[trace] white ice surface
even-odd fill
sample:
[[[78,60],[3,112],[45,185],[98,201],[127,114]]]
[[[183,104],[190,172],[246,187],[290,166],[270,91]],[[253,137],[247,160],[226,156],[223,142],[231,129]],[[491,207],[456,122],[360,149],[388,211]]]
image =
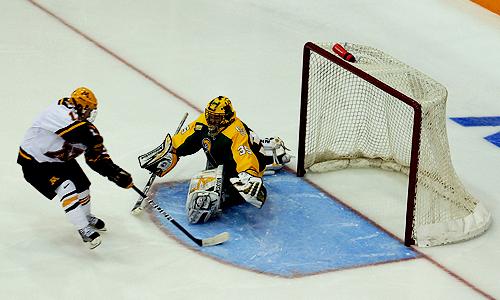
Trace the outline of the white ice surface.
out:
[[[449,272],[425,258],[416,260],[292,279],[272,277],[224,265],[187,249],[162,233],[146,216],[134,217],[128,213],[137,197],[132,191],[119,189],[82,164],[92,182],[93,211],[108,222],[109,232],[104,234],[102,245],[93,251],[86,250],[56,202],[47,201],[25,182],[16,160],[18,147],[25,130],[38,112],[52,101],[67,95],[78,85],[87,85],[94,90],[100,102],[97,125],[115,162],[131,172],[138,186],[144,185],[149,176],[138,167],[137,156],[160,143],[166,132],[174,130],[183,113],[188,111],[191,119],[199,113],[178,99],[182,97],[200,110],[210,98],[223,94],[233,99],[237,114],[262,136],[280,135],[296,152],[300,90],[302,46],[308,41],[348,41],[380,48],[422,71],[445,85],[449,90],[448,116],[500,116],[500,17],[466,0],[430,0],[282,1],[278,0],[190,1],[102,1],[46,0],[37,2],[113,53],[115,57],[104,51],[28,1],[0,1],[0,63],[2,71],[1,105],[1,189],[0,298],[8,299],[481,299],[483,295],[452,275],[450,271],[489,296],[500,298],[500,233],[496,221],[500,216],[500,149],[481,139],[500,128],[464,128],[448,120],[448,136],[455,168],[466,187],[492,211],[494,222],[484,236],[464,243],[421,250]],[[307,175],[313,182],[357,208],[397,236],[402,236],[402,215],[387,213],[386,207],[362,206],[366,202],[383,201],[402,211],[406,178],[398,174],[379,171],[346,170],[325,175]],[[180,160],[179,166],[165,180],[188,178],[204,164],[203,156]],[[180,96],[175,96],[118,60],[117,55]]]

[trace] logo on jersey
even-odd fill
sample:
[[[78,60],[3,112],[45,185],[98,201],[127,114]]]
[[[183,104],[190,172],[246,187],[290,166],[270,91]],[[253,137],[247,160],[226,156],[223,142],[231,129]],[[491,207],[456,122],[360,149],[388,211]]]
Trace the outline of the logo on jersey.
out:
[[[185,134],[190,128],[190,125],[185,126],[183,129],[182,127],[181,134]],[[198,124],[197,126],[196,124],[195,129],[196,130],[200,130],[198,129],[197,128]]]
[[[210,152],[211,147],[211,143],[210,139],[206,138],[204,138],[201,143],[202,143],[202,146],[205,151]]]
[[[84,149],[82,149],[75,147],[71,144],[70,143],[65,141],[60,150],[54,151],[49,151],[43,154],[45,155],[45,156],[62,161],[68,161],[75,158],[84,152]]]
[[[235,127],[236,131],[238,131],[241,135],[245,136],[246,135],[246,131],[242,128],[239,126],[237,126]]]
[[[60,178],[56,177],[57,176],[52,176],[49,180],[49,181],[51,185],[55,185]]]

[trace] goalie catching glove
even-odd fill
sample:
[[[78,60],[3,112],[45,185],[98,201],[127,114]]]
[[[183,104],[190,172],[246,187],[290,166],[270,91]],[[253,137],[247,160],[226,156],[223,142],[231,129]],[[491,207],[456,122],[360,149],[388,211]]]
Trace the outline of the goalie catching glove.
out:
[[[267,194],[266,190],[263,184],[262,178],[257,177],[253,176],[246,172],[240,172],[237,177],[230,178],[231,183],[242,197],[245,201],[258,208],[262,207],[266,200]]]
[[[164,141],[161,145],[149,152],[138,157],[140,166],[145,169],[161,177],[165,175],[169,172],[174,168],[178,161],[178,157],[175,152],[172,146],[172,142],[170,134],[167,134]]]
[[[284,143],[281,138],[277,137],[272,137],[270,138],[265,138],[261,140],[262,147],[260,152],[265,155],[266,161],[266,174],[270,173],[271,174],[283,168],[285,164],[289,163],[292,156],[285,151],[291,151],[285,147]]]

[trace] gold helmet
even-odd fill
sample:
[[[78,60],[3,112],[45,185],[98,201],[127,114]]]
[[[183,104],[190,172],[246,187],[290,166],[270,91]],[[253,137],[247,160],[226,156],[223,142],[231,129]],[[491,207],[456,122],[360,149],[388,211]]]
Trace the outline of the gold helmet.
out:
[[[210,101],[207,105],[205,109],[205,118],[207,122],[209,130],[210,135],[215,136],[221,131],[228,126],[234,121],[236,117],[236,113],[233,108],[230,99],[224,96],[218,96]]]
[[[78,87],[71,95],[71,99],[79,117],[82,119],[90,120],[88,121],[93,122],[96,116],[97,110],[97,100],[93,92],[89,89],[85,87]]]

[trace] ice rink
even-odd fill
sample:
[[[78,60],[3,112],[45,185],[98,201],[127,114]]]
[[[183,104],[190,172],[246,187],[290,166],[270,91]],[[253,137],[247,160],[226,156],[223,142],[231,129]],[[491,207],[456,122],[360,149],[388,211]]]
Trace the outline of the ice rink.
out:
[[[500,17],[467,0],[294,1],[274,0],[192,1],[1,0],[0,58],[3,84],[0,90],[2,140],[1,187],[0,299],[469,299],[500,298],[500,232],[497,223],[500,218],[500,148],[482,138],[499,132],[500,127],[463,127],[448,119],[447,126],[450,147],[455,170],[470,193],[483,202],[493,215],[493,224],[484,235],[466,242],[433,248],[415,248],[422,256],[416,259],[293,278],[265,275],[224,264],[189,249],[164,233],[144,214],[137,217],[128,213],[138,196],[131,190],[122,190],[91,170],[79,159],[91,181],[92,207],[94,213],[106,221],[108,229],[100,246],[92,252],[86,248],[56,201],[48,201],[24,181],[20,167],[16,163],[18,148],[25,131],[38,113],[52,102],[67,96],[78,86],[89,86],[100,100],[96,124],[114,161],[132,174],[137,187],[143,187],[149,176],[137,163],[137,156],[158,145],[167,132],[173,132],[184,112],[189,112],[188,122],[193,120],[209,100],[218,95],[227,95],[232,101],[239,117],[261,136],[281,136],[296,156],[303,44],[309,41],[346,41],[376,47],[418,69],[446,86],[448,90],[447,118],[500,116]],[[404,236],[404,205],[407,178],[400,174],[378,170],[345,170],[326,174],[306,174],[307,179],[361,211],[369,218],[399,238]],[[156,182],[188,179],[204,165],[203,153],[181,160],[172,173]],[[380,200],[380,205],[363,205]]]

